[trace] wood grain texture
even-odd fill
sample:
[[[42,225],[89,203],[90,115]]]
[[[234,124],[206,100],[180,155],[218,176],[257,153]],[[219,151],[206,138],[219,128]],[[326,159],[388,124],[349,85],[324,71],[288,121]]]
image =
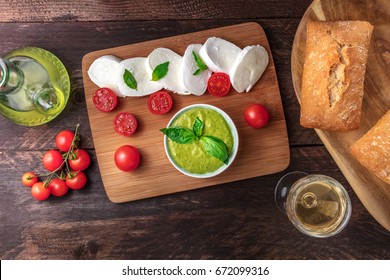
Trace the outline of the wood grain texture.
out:
[[[84,21],[133,21],[142,20],[146,21],[155,20],[220,19],[233,19],[276,18],[285,18],[292,17],[297,14],[302,14],[312,0],[302,0],[297,2],[296,0],[275,1],[243,0],[230,1],[224,0],[156,0],[134,1],[107,1],[83,0],[80,6],[80,1],[74,0],[62,1],[50,0],[42,2],[41,0],[16,1],[11,4],[6,0],[0,0],[0,6],[2,9],[0,22],[61,22]]]
[[[390,78],[388,71],[390,64],[389,56],[390,44],[390,7],[387,1],[349,1],[345,4],[341,5],[339,1],[324,1],[316,0],[309,8],[303,17],[296,33],[292,51],[292,70],[294,86],[298,98],[300,98],[301,90],[301,80],[304,60],[307,22],[315,20],[366,20],[375,26],[370,45],[365,80],[363,104],[360,129],[348,132],[333,132],[316,129],[317,133],[328,149],[332,156],[367,209],[383,226],[390,230],[390,186],[379,179],[358,163],[349,151],[351,145],[367,132],[390,107]]]
[[[71,76],[72,90],[70,101],[59,117],[44,126],[29,128],[18,126],[0,116],[0,259],[246,259],[390,259],[390,233],[377,222],[365,209],[314,130],[302,128],[299,124],[299,105],[292,84],[290,57],[294,35],[302,16],[310,1],[257,0],[249,6],[231,11],[228,17],[212,18],[213,10],[207,11],[208,18],[193,20],[176,20],[183,15],[174,15],[168,20],[160,1],[110,1],[110,5],[118,7],[113,14],[109,13],[103,1],[71,1],[45,1],[31,0],[1,1],[0,31],[2,35],[1,54],[24,45],[35,45],[51,51],[63,61]],[[183,192],[120,204],[111,203],[107,197],[101,180],[89,123],[81,72],[82,56],[93,51],[240,23],[248,22],[248,14],[255,16],[254,20],[263,27],[268,38],[276,69],[288,130],[291,155],[290,165],[284,172]],[[340,235],[324,240],[315,239],[302,235],[275,206],[273,196],[274,186],[282,175],[294,169],[329,175],[340,181],[347,189],[352,201],[352,218],[347,227]],[[44,172],[40,159],[46,150],[54,147],[54,135],[64,128],[71,129],[81,122],[82,147],[87,149],[93,161],[87,171],[88,183],[84,190],[70,192],[63,198],[50,197],[46,202],[38,202],[31,197],[30,190],[20,185],[20,175],[29,170]],[[152,10],[157,16],[152,18],[136,14],[132,8],[152,4],[157,5],[144,13],[149,16]],[[235,1],[223,1],[227,6],[236,7]],[[188,14],[197,13],[189,10]]]
[[[102,179],[109,198],[114,202],[123,202],[224,183],[278,172],[286,168],[289,163],[289,147],[283,109],[272,56],[266,36],[262,28],[256,23],[247,23],[238,25],[229,26],[135,44],[97,51],[87,54],[83,59],[83,76],[88,112]],[[260,44],[266,48],[270,56],[270,61],[264,74],[248,94],[239,94],[233,90],[229,95],[223,98],[216,98],[208,94],[200,96],[183,96],[172,94],[175,107],[169,113],[162,116],[157,116],[150,113],[146,105],[147,97],[121,99],[119,108],[109,114],[103,114],[96,109],[92,102],[92,95],[99,88],[89,80],[87,71],[94,60],[103,55],[110,54],[123,59],[133,57],[145,57],[157,47],[166,47],[179,54],[183,55],[187,45],[195,43],[203,43],[211,36],[223,38],[237,45],[242,48],[249,45]],[[204,103],[216,106],[223,110],[231,117],[237,128],[240,141],[237,157],[230,167],[221,175],[205,179],[190,178],[175,170],[166,157],[163,144],[163,136],[159,129],[164,128],[175,113],[186,106],[200,103]],[[130,144],[138,148],[141,154],[141,165],[136,171],[128,173],[120,171],[115,165],[113,159],[115,150],[124,144]],[[246,125],[242,115],[243,109],[255,102],[263,103],[270,111],[270,123],[261,130],[255,130]],[[112,122],[115,115],[121,111],[128,111],[135,115],[140,125],[135,134],[128,138],[119,136],[112,130]]]
[[[87,170],[88,182],[86,189],[79,191],[72,191],[63,198],[52,197],[44,202],[38,202],[29,195],[29,189],[20,185],[19,178],[14,176],[15,162],[20,162],[19,170],[30,168],[40,171],[41,165],[38,160],[42,151],[28,152],[3,152],[0,158],[0,171],[3,175],[0,191],[0,205],[9,205],[12,200],[12,211],[6,211],[2,208],[0,215],[0,259],[262,259],[390,259],[390,234],[373,219],[360,202],[324,147],[291,148],[291,167],[283,173],[293,170],[305,170],[310,173],[321,171],[325,174],[331,174],[345,186],[351,198],[353,209],[352,218],[347,227],[341,234],[329,239],[317,239],[308,237],[302,234],[291,225],[286,216],[279,211],[274,203],[273,196],[274,186],[283,174],[279,173],[255,178],[242,181],[238,184],[233,182],[210,188],[205,188],[127,203],[115,204],[108,200],[98,173],[95,154],[91,150],[92,166]],[[32,159],[24,164],[26,158]]]

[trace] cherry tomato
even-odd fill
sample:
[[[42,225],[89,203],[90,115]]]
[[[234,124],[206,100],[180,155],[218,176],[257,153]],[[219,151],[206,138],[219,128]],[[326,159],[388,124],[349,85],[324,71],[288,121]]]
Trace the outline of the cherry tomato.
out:
[[[57,134],[56,139],[56,145],[58,149],[62,152],[68,152],[73,142],[74,136],[75,136],[73,132],[69,130],[64,130]]]
[[[24,185],[28,187],[32,187],[37,181],[38,183],[38,178],[36,174],[32,172],[25,172],[22,176],[22,180],[21,178],[23,185]]]
[[[120,147],[116,150],[114,157],[114,159],[116,166],[122,171],[126,171],[124,172],[135,170],[138,166],[140,162],[140,154],[138,150],[138,149],[133,146],[129,145],[125,145]]]
[[[261,104],[252,104],[245,109],[244,114],[244,118],[248,125],[249,125],[254,128],[260,128],[264,126],[268,123],[269,119],[269,114],[267,109]]]
[[[172,98],[169,93],[168,93],[164,91],[159,91],[150,95],[148,99],[148,108],[151,113],[155,114],[160,115],[168,113],[171,109],[173,104]]]
[[[90,164],[90,157],[87,151],[86,151],[82,149],[77,149],[71,154],[68,160],[68,163],[71,168],[76,171],[78,171],[85,170]]]
[[[49,189],[51,194],[55,196],[61,197],[65,195],[68,191],[69,188],[68,187],[65,181],[58,178],[53,178],[55,179],[51,180],[47,188]]]
[[[51,172],[59,168],[63,163],[63,159],[60,152],[56,150],[48,150],[44,155],[42,161],[45,168]]]
[[[113,110],[114,110],[117,105],[118,101],[118,99],[116,95],[111,89],[107,88],[99,88],[94,94],[92,100],[93,98],[93,103],[98,110],[104,112],[109,112]]]
[[[124,136],[130,136],[136,131],[138,124],[136,119],[131,113],[125,112],[120,112],[122,113],[118,113],[114,119],[114,128],[117,133]]]
[[[82,171],[78,171],[78,172],[71,173],[70,175],[67,175],[66,180],[66,185],[70,188],[74,190],[78,190],[84,188],[86,184],[87,180],[86,176]]]
[[[49,197],[51,192],[50,191],[48,187],[44,186],[44,183],[42,182],[37,182],[32,186],[31,191],[32,195],[35,199],[40,200],[40,201],[45,200]]]
[[[230,77],[226,74],[221,72],[217,72],[212,74],[209,79],[207,88],[209,93],[214,96],[221,97],[227,95],[231,87]]]

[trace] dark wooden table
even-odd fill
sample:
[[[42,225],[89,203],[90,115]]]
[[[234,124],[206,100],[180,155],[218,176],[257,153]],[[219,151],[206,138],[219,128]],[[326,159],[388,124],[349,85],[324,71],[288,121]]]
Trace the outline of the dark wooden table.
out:
[[[25,45],[37,46],[51,51],[63,61],[71,77],[71,97],[63,113],[50,123],[37,127],[17,126],[0,115],[0,259],[390,259],[390,234],[366,210],[313,130],[299,127],[299,108],[291,82],[290,59],[292,42],[300,20],[311,0],[268,1],[264,0],[204,1],[157,0],[139,1],[37,1],[0,1],[1,54]],[[291,152],[291,162],[287,170],[280,173],[206,188],[121,204],[111,203],[105,193],[98,169],[87,113],[81,71],[81,60],[85,54],[92,51],[249,21],[257,22],[263,27],[268,37],[276,67],[287,122]],[[274,204],[274,187],[280,177],[291,170],[303,170],[309,173],[321,173],[337,178],[347,189],[352,201],[353,213],[349,225],[340,235],[326,239],[311,238],[299,233]],[[26,171],[43,172],[41,157],[45,151],[55,147],[55,134],[64,129],[73,129],[77,123],[81,124],[82,147],[88,150],[93,161],[87,172],[88,184],[83,191],[73,191],[63,198],[52,197],[42,203],[34,200],[26,187],[21,186],[20,177]]]

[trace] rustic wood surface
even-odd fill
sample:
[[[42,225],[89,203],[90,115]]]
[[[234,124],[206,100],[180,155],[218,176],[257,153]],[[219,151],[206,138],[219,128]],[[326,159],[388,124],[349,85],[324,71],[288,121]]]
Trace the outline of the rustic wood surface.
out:
[[[385,20],[390,23],[390,10],[382,9],[381,16],[375,17],[382,8],[385,1],[366,0],[364,4],[359,0],[349,0],[347,8],[339,4],[339,0],[326,1],[316,0],[310,6],[302,18],[293,43],[291,64],[293,84],[298,100],[301,96],[301,83],[306,45],[306,24],[311,21],[356,20],[364,20],[370,22],[374,27],[368,54],[367,69],[365,77],[364,94],[360,127],[355,130],[347,132],[336,132],[316,130],[317,133],[367,210],[387,229],[390,230],[390,186],[366,170],[351,154],[350,147],[368,131],[385,113],[390,107],[390,80],[388,58],[389,50],[386,46],[390,46],[390,39],[389,24],[383,25]]]
[[[170,1],[150,0],[141,2],[133,1],[86,1],[81,6],[79,1],[16,1],[12,4],[4,0],[0,0],[0,30],[3,38],[0,50],[2,54],[24,45],[38,46],[53,52],[63,61],[71,76],[72,88],[70,101],[61,115],[47,125],[31,128],[16,125],[0,116],[0,172],[2,177],[0,189],[0,259],[390,259],[390,233],[368,213],[314,131],[299,126],[299,106],[293,89],[290,66],[292,42],[300,20],[311,1],[290,0],[286,1]],[[82,57],[92,51],[250,21],[257,22],[263,27],[268,38],[275,64],[288,129],[291,158],[289,167],[283,172],[221,185],[120,204],[111,203],[105,193],[99,173],[88,119],[81,72]],[[303,170],[310,173],[320,173],[332,176],[344,185],[351,197],[353,210],[352,218],[346,229],[337,236],[326,239],[314,239],[301,234],[275,206],[273,196],[275,184],[282,175],[291,170]],[[71,192],[65,197],[39,202],[32,198],[27,188],[21,185],[20,178],[23,172],[30,170],[42,172],[41,157],[46,150],[54,147],[55,135],[64,128],[74,128],[77,122],[81,124],[82,147],[88,150],[93,161],[87,172],[88,184],[84,190]]]

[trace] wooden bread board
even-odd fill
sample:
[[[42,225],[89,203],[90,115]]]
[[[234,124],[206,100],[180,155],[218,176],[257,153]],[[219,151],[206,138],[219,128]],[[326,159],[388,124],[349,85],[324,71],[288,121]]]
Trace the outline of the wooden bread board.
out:
[[[255,22],[235,25],[150,41],[108,49],[91,52],[83,57],[82,70],[88,114],[98,162],[102,179],[107,195],[112,202],[124,202],[193,189],[279,172],[288,166],[290,157],[287,133],[282,104],[273,60],[268,42],[263,29]],[[134,57],[147,57],[155,48],[166,47],[182,55],[189,44],[198,43],[204,43],[206,39],[213,36],[223,38],[241,47],[260,44],[266,48],[270,57],[269,65],[261,78],[250,92],[240,94],[232,89],[228,95],[222,98],[214,97],[207,93],[201,96],[184,96],[171,93],[174,104],[172,110],[164,115],[154,115],[149,112],[147,105],[147,97],[134,97],[120,98],[119,105],[113,112],[103,113],[97,110],[92,103],[92,95],[99,88],[89,80],[87,71],[92,62],[100,56],[109,54],[124,59]],[[225,111],[232,119],[237,127],[240,143],[237,156],[232,165],[223,173],[213,178],[199,179],[188,177],[182,174],[173,167],[165,154],[163,142],[163,135],[159,130],[167,125],[172,116],[183,107],[198,103],[204,103],[216,106]],[[141,156],[141,164],[134,172],[123,172],[116,168],[114,161],[114,154],[116,149],[125,144],[133,145],[139,149]],[[270,111],[270,123],[262,129],[253,129],[246,124],[243,117],[243,110],[252,103],[263,103]],[[128,111],[136,117],[139,125],[137,131],[130,137],[124,137],[117,134],[113,128],[113,118],[120,111]]]
[[[367,20],[374,26],[369,53],[365,79],[363,105],[360,129],[348,132],[335,132],[315,130],[363,204],[373,217],[388,230],[390,230],[390,186],[382,181],[372,174],[353,158],[349,150],[351,145],[367,132],[390,107],[390,76],[389,72],[390,66],[390,10],[387,0],[380,1],[372,0],[363,1],[355,0],[344,2],[338,0],[326,1],[315,0],[309,7],[302,19],[296,33],[292,50],[292,78],[296,94],[299,101],[301,92],[301,80],[305,53],[306,35],[306,26],[309,21],[318,20],[322,21],[353,20]]]

